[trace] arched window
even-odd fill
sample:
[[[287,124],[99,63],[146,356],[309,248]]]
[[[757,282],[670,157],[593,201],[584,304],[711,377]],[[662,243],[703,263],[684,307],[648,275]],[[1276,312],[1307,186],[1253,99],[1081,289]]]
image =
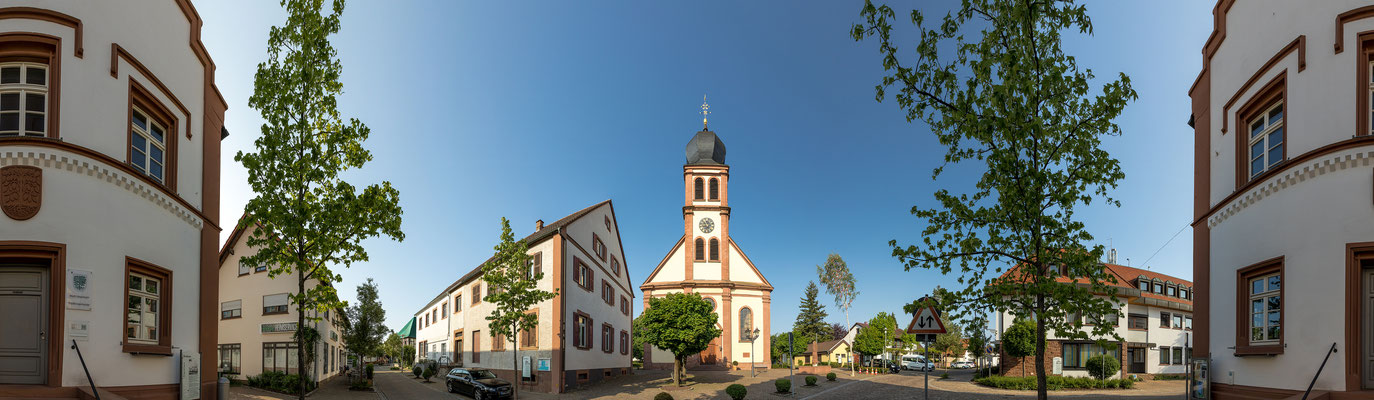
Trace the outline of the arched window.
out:
[[[696,261],[703,261],[705,257],[705,252],[704,241],[700,238],[695,239],[695,253],[694,257]]]
[[[695,183],[694,200],[703,200],[703,182],[702,178],[695,178]]]
[[[719,183],[717,178],[711,178],[709,182],[709,200],[719,200]]]
[[[720,261],[719,252],[719,241],[715,238],[710,239],[710,261]]]
[[[716,303],[714,299],[710,297],[703,297],[709,304],[713,312],[716,308]]]
[[[740,341],[748,341],[748,335],[754,328],[752,311],[748,306],[740,309],[739,315],[740,337]]]

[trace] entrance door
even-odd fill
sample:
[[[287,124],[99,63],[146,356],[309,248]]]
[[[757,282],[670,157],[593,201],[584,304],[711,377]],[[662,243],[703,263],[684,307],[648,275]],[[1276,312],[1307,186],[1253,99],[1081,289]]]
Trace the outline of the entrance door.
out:
[[[1143,348],[1128,348],[1127,351],[1129,362],[1128,373],[1145,373],[1146,360],[1145,362],[1146,350]]]
[[[1374,317],[1370,317],[1374,310],[1374,259],[1361,260],[1362,272],[1362,286],[1361,290],[1363,306],[1361,341],[1362,341],[1362,361],[1365,365],[1362,369],[1362,382],[1364,388],[1374,388]]]
[[[0,353],[0,384],[45,384],[47,364],[46,335],[48,312],[48,270],[44,265],[12,264],[0,264],[0,322]]]
[[[717,363],[719,358],[720,338],[717,338],[711,341],[707,349],[700,354],[700,364],[705,365],[713,365]]]

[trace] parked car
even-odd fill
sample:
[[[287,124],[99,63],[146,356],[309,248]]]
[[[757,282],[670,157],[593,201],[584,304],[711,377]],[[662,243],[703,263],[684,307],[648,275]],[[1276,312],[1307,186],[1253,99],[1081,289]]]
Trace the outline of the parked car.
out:
[[[445,378],[447,391],[471,396],[476,400],[501,399],[508,399],[512,397],[512,387],[511,382],[498,378],[491,371],[484,368],[460,368],[451,369]]]
[[[959,361],[952,364],[952,368],[961,369],[967,369],[974,368],[974,364],[969,361]]]
[[[922,371],[933,371],[935,367],[929,360],[922,356],[902,356],[902,368],[907,370]]]

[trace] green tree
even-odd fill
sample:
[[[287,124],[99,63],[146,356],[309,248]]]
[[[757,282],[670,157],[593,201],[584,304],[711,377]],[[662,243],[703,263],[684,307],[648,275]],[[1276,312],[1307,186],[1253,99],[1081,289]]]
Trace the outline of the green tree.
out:
[[[417,350],[414,345],[404,345],[400,357],[401,362],[402,366],[412,366],[414,363]]]
[[[282,0],[289,15],[284,25],[271,28],[268,41],[268,59],[258,65],[249,106],[259,111],[265,121],[252,153],[238,152],[235,157],[248,170],[248,181],[256,194],[244,208],[248,216],[240,224],[258,224],[246,243],[259,251],[241,260],[247,267],[268,267],[270,276],[295,275],[299,289],[290,296],[296,307],[299,326],[306,327],[307,311],[320,312],[343,307],[332,284],[341,280],[330,268],[369,260],[361,241],[383,235],[398,241],[403,240],[399,192],[386,182],[359,190],[341,178],[342,171],[363,166],[372,156],[362,145],[371,131],[355,118],[344,123],[337,108],[337,96],[343,89],[339,79],[342,67],[328,38],[339,31],[344,1],[335,0],[326,14],[322,0]],[[305,381],[299,383],[299,399],[305,400]],[[298,352],[298,365],[306,365],[304,352]],[[307,290],[306,283],[313,278],[321,283]],[[302,338],[297,338],[298,347],[305,348]]]
[[[966,348],[964,335],[962,327],[957,322],[953,321],[946,315],[940,317],[946,329],[946,333],[936,335],[934,343],[932,345],[932,349],[944,357],[957,357],[962,356]]]
[[[906,266],[959,274],[965,288],[953,291],[942,304],[965,303],[965,309],[1005,309],[1018,316],[1035,316],[1037,343],[1036,358],[1038,399],[1047,399],[1043,340],[1048,329],[1066,337],[1087,338],[1080,321],[1065,317],[1072,314],[1099,315],[1116,310],[1113,281],[1098,264],[1103,246],[1086,247],[1094,238],[1076,218],[1076,207],[1097,201],[1119,205],[1108,193],[1125,177],[1118,163],[1101,146],[1104,137],[1121,135],[1114,120],[1137,95],[1124,73],[1102,84],[1099,93],[1091,93],[1095,77],[1091,69],[1081,70],[1073,57],[1061,50],[1062,32],[1092,33],[1092,26],[1086,8],[1071,0],[1029,1],[997,0],[964,0],[957,11],[946,15],[937,26],[926,26],[924,13],[915,9],[909,14],[917,33],[898,36],[917,38],[914,51],[901,51],[892,33],[896,13],[888,6],[877,7],[867,1],[850,35],[857,40],[876,36],[886,75],[876,87],[876,99],[882,101],[890,88],[909,121],[921,120],[947,149],[942,165],[931,176],[937,179],[946,166],[966,161],[976,164],[983,174],[964,194],[942,189],[933,194],[938,205],[928,208],[912,206],[912,213],[925,220],[922,244],[902,246],[891,240],[892,253]],[[1093,335],[1114,335],[1110,326],[1093,327]],[[1056,279],[1071,278],[1080,284],[1067,286]],[[1004,265],[1015,267],[1003,278]]]
[[[873,356],[884,353],[892,343],[897,329],[895,319],[892,315],[885,312],[880,312],[869,321],[867,326],[860,329],[855,338],[854,351],[866,356]]]
[[[791,360],[788,359],[789,351],[788,333],[784,332],[784,333],[775,334],[770,341],[770,354],[773,361],[775,364],[786,360],[785,364],[791,365]]]
[[[1036,353],[1038,349],[1042,347],[1037,341],[1035,324],[1027,319],[1018,318],[1013,321],[1011,326],[1004,332],[1002,341],[1006,354],[1011,357],[1023,358]],[[1018,363],[1022,366],[1022,375],[1024,376],[1025,363],[1022,361]]]
[[[975,328],[970,330],[970,334],[968,339],[969,351],[974,356],[977,363],[981,366],[982,358],[987,355],[986,349],[989,339],[986,330]]]
[[[631,354],[634,359],[644,360],[644,347],[645,343],[641,331],[642,327],[641,322],[642,314],[632,320],[631,335]]]
[[[829,337],[830,328],[825,320],[828,316],[823,306],[818,300],[819,289],[815,282],[809,282],[801,300],[800,311],[794,323],[793,331],[798,349],[805,349],[812,343],[824,341]]]
[[[383,354],[382,348],[383,338],[390,331],[385,325],[385,311],[379,301],[378,286],[371,277],[363,284],[358,286],[356,295],[358,303],[346,308],[347,323],[344,324],[344,339],[345,347],[351,352],[360,356],[379,356]]]
[[[391,332],[386,338],[381,347],[382,353],[388,358],[388,362],[399,362],[401,355],[404,350],[403,342],[400,336],[396,332]]]
[[[826,288],[827,293],[834,296],[836,305],[845,314],[845,325],[841,327],[839,331],[844,331],[850,326],[849,311],[859,292],[856,288],[856,281],[843,259],[838,254],[832,253],[827,256],[826,261],[823,266],[817,266],[817,272],[821,282]],[[851,363],[851,376],[854,375],[854,367]],[[838,333],[841,337],[846,333]]]
[[[664,297],[650,299],[649,304],[641,314],[641,332],[644,337],[644,342],[674,354],[674,369],[672,375],[674,382],[679,386],[683,386],[685,361],[688,356],[699,353],[707,349],[711,341],[721,336],[722,330],[716,327],[718,316],[713,310],[712,305],[697,294],[674,293]]]
[[[537,282],[544,277],[542,272],[536,274],[533,269],[532,256],[528,254],[528,245],[523,239],[516,241],[508,219],[502,217],[501,222],[501,231],[499,243],[494,247],[495,253],[490,261],[483,265],[482,279],[490,286],[483,300],[495,306],[486,318],[489,322],[489,331],[495,340],[500,340],[500,335],[504,335],[510,342],[514,370],[518,373],[522,370],[518,356],[518,334],[523,331],[536,329],[538,322],[537,314],[528,312],[537,304],[554,298],[559,294],[558,288],[551,292],[538,289]],[[518,388],[513,388],[513,397],[518,399]]]

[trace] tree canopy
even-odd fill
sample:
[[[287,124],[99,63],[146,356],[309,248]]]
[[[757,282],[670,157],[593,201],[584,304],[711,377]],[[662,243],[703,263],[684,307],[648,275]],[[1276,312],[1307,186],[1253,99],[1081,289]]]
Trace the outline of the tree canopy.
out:
[[[537,282],[543,278],[543,272],[534,272],[532,257],[528,252],[528,246],[524,239],[516,241],[509,220],[503,217],[501,221],[501,231],[494,255],[483,267],[482,279],[488,284],[487,294],[483,300],[494,307],[486,317],[488,321],[489,333],[498,341],[503,335],[510,343],[513,364],[517,371],[521,370],[518,357],[519,349],[517,342],[519,332],[536,329],[538,324],[538,315],[529,311],[541,302],[552,299],[558,295],[559,290],[555,289],[551,292],[538,289]],[[514,397],[518,399],[518,389],[514,389]]]
[[[823,306],[818,299],[819,289],[814,281],[808,283],[800,303],[800,311],[795,320],[793,330],[799,348],[803,348],[811,343],[828,340],[831,330],[829,325],[825,320],[828,315]]]
[[[248,170],[248,182],[256,194],[245,206],[246,217],[240,224],[257,224],[245,243],[259,251],[240,260],[245,266],[267,268],[270,276],[295,275],[298,285],[291,298],[297,309],[299,329],[303,330],[309,317],[344,306],[332,284],[342,280],[331,268],[369,260],[362,242],[366,239],[381,236],[403,241],[399,192],[386,181],[359,189],[342,178],[344,171],[363,167],[373,156],[363,146],[371,131],[357,119],[343,120],[339,112],[337,96],[342,93],[342,66],[328,37],[340,31],[344,1],[334,0],[327,13],[322,0],[282,0],[288,16],[284,24],[270,28],[266,61],[258,65],[249,106],[259,111],[264,121],[252,152],[239,152],[234,157]],[[297,365],[306,366],[305,351],[297,352]],[[305,380],[301,380],[298,399],[305,400]],[[296,343],[302,350],[308,348],[299,334]],[[321,283],[307,288],[305,283],[313,279]]]
[[[861,328],[855,337],[854,350],[863,355],[871,356],[883,353],[894,340],[897,328],[895,319],[892,315],[885,312],[880,312],[870,320],[867,326]]]
[[[358,303],[352,305],[346,309],[347,318],[344,327],[344,344],[349,351],[362,356],[379,356],[384,354],[382,347],[384,337],[390,331],[385,325],[385,312],[378,298],[378,286],[371,277],[363,284],[358,286],[356,296]]]
[[[875,87],[875,99],[882,101],[890,89],[909,122],[920,120],[945,148],[944,164],[934,169],[931,179],[938,179],[946,167],[966,162],[982,175],[971,185],[958,181],[968,192],[934,191],[935,207],[912,206],[911,213],[924,220],[921,243],[909,245],[889,244],[906,269],[921,268],[959,275],[957,282],[967,286],[951,291],[941,303],[966,305],[952,311],[956,319],[976,319],[965,311],[992,308],[1035,319],[1037,338],[1042,342],[1048,329],[1064,337],[1085,338],[1089,335],[1115,335],[1114,326],[1098,325],[1085,332],[1075,314],[1102,315],[1116,311],[1114,280],[1099,264],[1103,249],[1076,217],[1076,208],[1097,202],[1120,206],[1110,193],[1125,176],[1118,162],[1102,148],[1103,138],[1122,134],[1114,120],[1137,95],[1125,73],[1101,82],[1061,49],[1062,33],[1092,34],[1092,26],[1085,7],[1072,0],[1028,1],[998,0],[964,0],[959,8],[931,27],[920,9],[909,12],[917,33],[913,35],[893,33],[897,13],[890,7],[866,2],[850,35],[857,40],[876,38],[885,75]],[[1043,344],[1036,345],[1037,397],[1048,398]],[[915,50],[903,50],[898,38],[916,37]],[[1063,284],[1061,277],[1079,284]]]
[[[699,353],[707,349],[711,341],[721,336],[722,330],[717,327],[718,317],[711,304],[697,294],[673,293],[663,297],[650,299],[649,304],[641,314],[641,330],[644,342],[674,354],[675,362],[673,377],[676,384],[682,385],[684,368],[686,357]]]

